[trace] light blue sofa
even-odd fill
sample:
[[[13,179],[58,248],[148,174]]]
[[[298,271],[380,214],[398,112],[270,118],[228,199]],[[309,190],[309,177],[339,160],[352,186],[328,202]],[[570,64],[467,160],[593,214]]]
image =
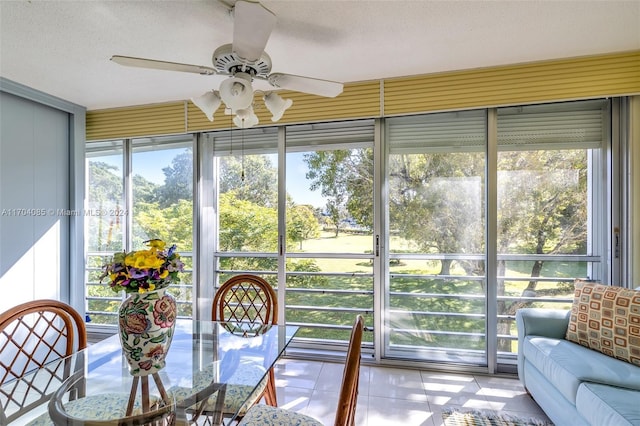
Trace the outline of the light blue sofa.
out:
[[[579,425],[608,426],[640,425],[640,367],[563,339],[568,327],[570,311],[549,309],[525,308],[516,311],[516,320],[518,332],[518,377],[529,393],[555,424],[559,426]]]

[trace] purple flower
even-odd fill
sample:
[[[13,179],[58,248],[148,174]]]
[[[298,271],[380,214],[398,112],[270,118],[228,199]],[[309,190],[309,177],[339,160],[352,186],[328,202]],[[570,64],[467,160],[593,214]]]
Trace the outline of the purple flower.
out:
[[[131,268],[129,271],[129,275],[134,279],[138,279],[146,277],[147,275],[146,271],[141,270],[139,269]]]

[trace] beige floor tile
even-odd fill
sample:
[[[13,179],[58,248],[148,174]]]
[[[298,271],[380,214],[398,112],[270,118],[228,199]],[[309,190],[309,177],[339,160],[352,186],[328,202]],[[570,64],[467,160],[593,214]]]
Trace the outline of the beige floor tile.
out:
[[[463,374],[455,374],[367,365],[362,365],[360,372],[359,396],[356,412],[356,426],[443,426],[442,410],[450,406],[469,409],[498,410],[522,417],[547,418],[516,378]],[[327,425],[333,424],[344,364],[332,362],[302,361],[287,359],[279,362],[276,371],[279,405],[312,416]]]

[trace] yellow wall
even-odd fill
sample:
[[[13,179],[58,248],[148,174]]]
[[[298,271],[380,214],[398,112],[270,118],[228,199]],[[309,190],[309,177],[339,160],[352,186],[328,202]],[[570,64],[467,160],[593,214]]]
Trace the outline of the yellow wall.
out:
[[[468,70],[345,84],[344,92],[336,98],[326,98],[294,92],[282,91],[281,95],[295,101],[277,124],[284,124],[351,119],[379,117],[451,110],[455,110],[592,98],[640,94],[640,51]],[[230,117],[224,115],[224,107],[219,109],[210,123],[195,105],[186,101],[91,111],[87,112],[87,140],[95,140],[183,133],[230,128]],[[273,125],[265,108],[255,110],[262,125]]]

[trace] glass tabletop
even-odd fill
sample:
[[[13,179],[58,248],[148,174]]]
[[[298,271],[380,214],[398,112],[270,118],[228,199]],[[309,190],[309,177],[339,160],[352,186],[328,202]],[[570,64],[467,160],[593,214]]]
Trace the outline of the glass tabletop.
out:
[[[115,416],[127,418],[154,410],[159,414],[170,411],[180,425],[190,423],[198,416],[203,404],[217,398],[221,403],[215,406],[220,408],[225,391],[231,386],[240,386],[247,390],[247,397],[265,378],[268,371],[276,362],[299,328],[293,326],[270,326],[225,322],[178,320],[165,365],[157,374],[135,377],[129,373],[129,366],[123,355],[119,337],[115,335],[92,345],[66,359],[55,361],[16,380],[3,384],[0,396],[15,395],[16,405],[33,405],[32,410],[13,424],[25,424],[27,419],[48,411],[53,418],[67,416],[81,424],[84,411],[73,411],[68,399],[88,401],[99,409],[106,410],[107,401],[113,401],[121,407],[132,403],[136,409]]]

